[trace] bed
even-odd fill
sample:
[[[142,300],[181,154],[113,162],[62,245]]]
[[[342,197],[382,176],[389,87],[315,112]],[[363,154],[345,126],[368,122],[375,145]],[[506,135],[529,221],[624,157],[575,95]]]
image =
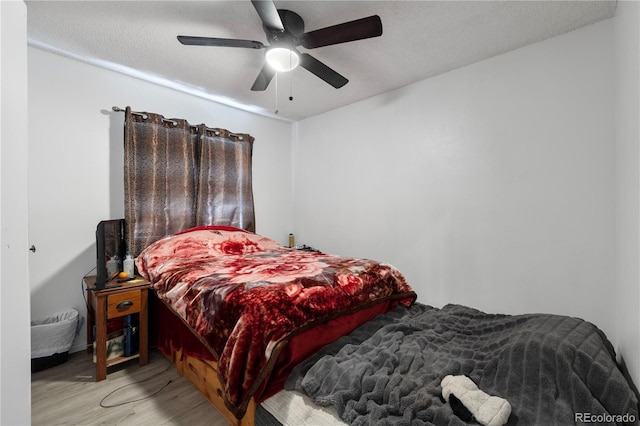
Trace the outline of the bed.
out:
[[[284,247],[271,239],[237,228],[222,226],[200,226],[163,238],[151,244],[137,256],[136,265],[139,273],[151,282],[152,289],[161,303],[158,309],[159,346],[186,376],[197,382],[196,386],[235,424],[251,423],[256,404],[281,389],[288,374],[295,365],[325,345],[375,317],[400,305],[409,306],[415,301],[416,295],[400,272],[391,265],[365,259],[356,259]]]
[[[509,424],[635,423],[638,418],[637,397],[616,364],[613,348],[601,330],[584,320],[556,315],[491,315],[469,307],[454,305],[437,308],[416,302],[416,295],[399,270],[385,263],[290,249],[260,235],[234,228],[209,226],[190,229],[153,243],[137,257],[138,271],[149,280],[158,299],[158,346],[232,424],[242,425],[287,423],[275,415],[293,401],[312,402],[308,410],[319,408],[338,424],[467,424],[443,397],[442,378],[453,375],[471,379],[484,393],[499,396],[510,403]]]
[[[605,424],[638,424],[637,398],[616,363],[613,348],[602,331],[589,322],[568,316],[542,314],[510,315],[488,314],[473,308],[452,304],[439,308],[417,303],[407,309],[399,308],[362,325],[352,333],[326,346],[319,352],[298,365],[289,376],[284,388],[306,396],[317,405],[334,408],[339,418],[349,424],[362,425],[368,424],[389,425],[410,424],[463,425],[468,423],[455,415],[451,404],[443,400],[442,379],[448,376],[468,376],[483,392],[508,400],[511,410],[507,424],[537,425],[561,425],[590,423]]]

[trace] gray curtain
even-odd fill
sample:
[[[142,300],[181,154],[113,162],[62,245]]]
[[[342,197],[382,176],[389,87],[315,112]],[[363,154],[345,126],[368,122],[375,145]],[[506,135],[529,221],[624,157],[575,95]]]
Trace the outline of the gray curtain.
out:
[[[236,134],[223,129],[212,129],[203,124],[195,127],[182,119],[165,119],[162,115],[144,112],[134,112],[127,106],[125,113],[125,156],[124,160],[125,214],[128,250],[135,257],[148,245],[163,237],[195,226],[206,225],[225,225],[255,231],[255,218],[251,176],[253,137],[247,134]]]

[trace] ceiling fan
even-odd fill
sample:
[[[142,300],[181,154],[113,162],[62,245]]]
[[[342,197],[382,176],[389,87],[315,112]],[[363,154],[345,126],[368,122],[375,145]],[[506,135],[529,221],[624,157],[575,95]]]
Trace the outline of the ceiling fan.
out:
[[[277,9],[273,0],[251,0],[253,5],[263,23],[263,29],[269,43],[268,47],[258,41],[249,40],[188,36],[178,35],[179,42],[185,45],[235,47],[259,49],[266,49],[266,61],[251,88],[252,91],[265,91],[277,71],[289,71],[295,68],[298,64],[335,88],[343,87],[349,80],[308,53],[300,53],[295,47],[300,46],[310,49],[380,36],[382,32],[382,24],[379,16],[375,15],[304,33],[304,20],[297,13],[283,9]]]

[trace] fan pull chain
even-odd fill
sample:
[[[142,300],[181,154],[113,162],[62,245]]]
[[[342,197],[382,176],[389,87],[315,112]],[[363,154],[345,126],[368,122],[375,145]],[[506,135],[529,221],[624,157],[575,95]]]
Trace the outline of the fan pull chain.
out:
[[[290,79],[290,93],[289,100],[292,101],[293,99],[292,93],[293,87],[293,75],[292,56],[293,56],[290,52],[289,58],[290,64],[290,69],[292,69],[292,70],[289,75]]]
[[[277,71],[275,74],[275,107],[274,114],[279,114],[279,110],[278,106],[279,102],[278,97],[278,82],[279,78],[278,77],[279,73]],[[290,72],[289,77],[290,75],[290,86],[289,101],[293,101],[293,72]]]
[[[279,113],[278,106],[278,74],[276,71],[275,76],[275,109],[274,113],[277,114]]]
[[[293,82],[294,78],[293,73],[294,75],[293,70],[290,74],[290,92],[289,101],[293,101]]]

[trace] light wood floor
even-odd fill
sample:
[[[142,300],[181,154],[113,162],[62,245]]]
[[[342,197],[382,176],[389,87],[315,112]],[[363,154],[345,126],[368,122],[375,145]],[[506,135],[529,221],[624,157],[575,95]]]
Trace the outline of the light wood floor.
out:
[[[32,374],[31,381],[32,403],[32,425],[189,425],[229,426],[226,421],[188,380],[178,375],[175,368],[158,351],[150,351],[150,364],[143,367],[138,366],[137,360],[133,360],[118,366],[110,367],[107,379],[100,382],[95,382],[95,366],[90,355],[80,352],[71,355],[66,363]],[[118,405],[112,408],[104,408],[100,405]],[[127,403],[137,399],[141,401]]]

